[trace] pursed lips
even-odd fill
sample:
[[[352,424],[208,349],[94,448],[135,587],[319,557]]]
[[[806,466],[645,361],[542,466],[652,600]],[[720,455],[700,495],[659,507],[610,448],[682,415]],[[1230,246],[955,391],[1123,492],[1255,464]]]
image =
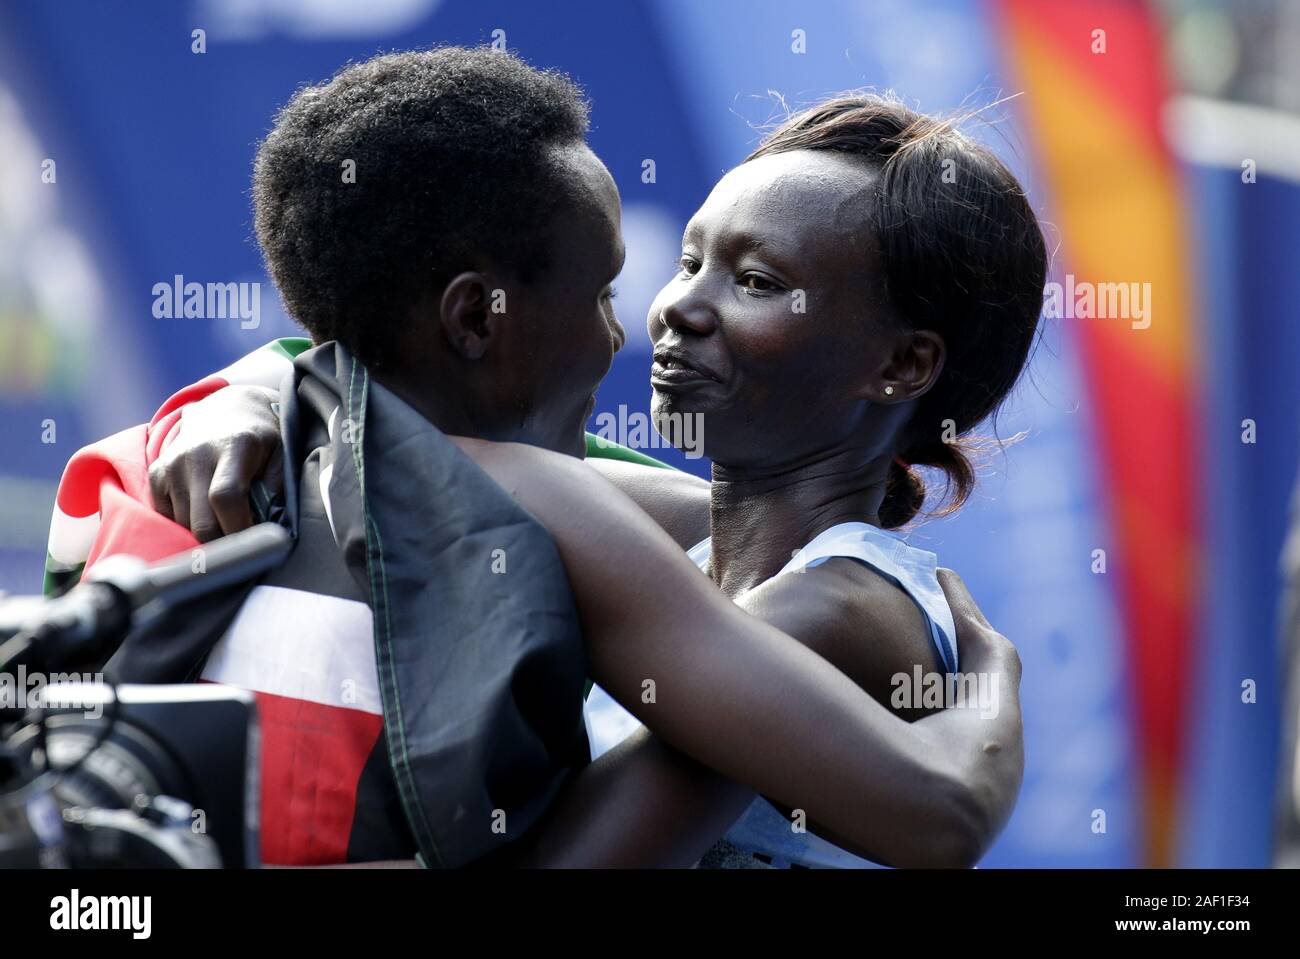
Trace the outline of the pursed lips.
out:
[[[651,381],[668,384],[684,383],[700,381],[720,382],[719,377],[710,370],[679,351],[673,350],[661,350],[654,353],[651,374]]]

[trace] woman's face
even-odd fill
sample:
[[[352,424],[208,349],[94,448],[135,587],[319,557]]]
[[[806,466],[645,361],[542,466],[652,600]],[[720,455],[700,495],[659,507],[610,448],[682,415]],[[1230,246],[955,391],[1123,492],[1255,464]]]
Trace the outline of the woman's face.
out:
[[[718,184],[684,230],[680,272],[662,289],[648,312],[648,330],[654,346],[652,414],[670,439],[672,417],[698,417],[695,436],[702,435],[704,456],[734,468],[778,466],[847,444],[870,443],[886,422],[886,410],[871,401],[879,396],[880,372],[892,350],[896,332],[888,318],[877,246],[866,223],[866,195],[876,175],[856,160],[825,151],[794,151],[761,157],[733,169]]]

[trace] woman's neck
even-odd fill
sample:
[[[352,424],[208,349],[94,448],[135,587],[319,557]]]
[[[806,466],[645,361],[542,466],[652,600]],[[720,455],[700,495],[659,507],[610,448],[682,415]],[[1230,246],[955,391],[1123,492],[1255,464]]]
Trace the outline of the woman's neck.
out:
[[[770,468],[731,468],[715,463],[713,467],[710,505],[711,575],[723,590],[734,598],[775,575],[797,551],[822,532],[842,522],[857,521],[878,525],[878,512],[884,497],[889,461],[875,450],[856,447],[836,449],[793,463]]]

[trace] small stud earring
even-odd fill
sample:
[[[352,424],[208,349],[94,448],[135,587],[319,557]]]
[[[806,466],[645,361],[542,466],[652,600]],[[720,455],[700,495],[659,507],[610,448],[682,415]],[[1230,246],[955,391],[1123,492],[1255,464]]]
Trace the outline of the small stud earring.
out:
[[[892,396],[894,392],[894,388],[891,384],[884,387],[884,393],[888,396]]]

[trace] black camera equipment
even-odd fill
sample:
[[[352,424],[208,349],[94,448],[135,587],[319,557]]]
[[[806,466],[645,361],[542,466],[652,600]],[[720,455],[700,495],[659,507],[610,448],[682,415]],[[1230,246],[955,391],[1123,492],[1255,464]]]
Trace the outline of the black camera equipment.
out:
[[[253,579],[282,562],[292,545],[284,529],[268,522],[151,566],[124,556],[104,558],[83,582],[58,599],[0,597],[0,867],[237,867],[258,865],[258,732],[253,694],[213,684],[159,685],[116,685],[96,672],[129,634],[132,624],[219,589]]]

